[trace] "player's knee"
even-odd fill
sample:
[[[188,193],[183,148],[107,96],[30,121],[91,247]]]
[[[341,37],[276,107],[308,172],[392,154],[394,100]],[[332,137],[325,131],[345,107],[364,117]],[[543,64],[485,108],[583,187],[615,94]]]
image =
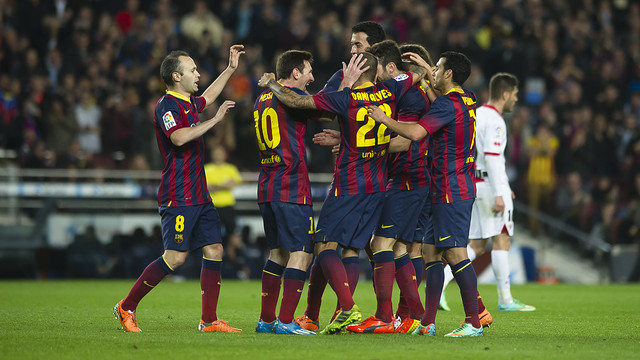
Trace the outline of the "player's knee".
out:
[[[223,245],[219,243],[215,243],[217,244],[211,244],[206,246],[202,248],[203,256],[208,259],[211,259],[218,260],[222,259],[224,248],[223,250]]]

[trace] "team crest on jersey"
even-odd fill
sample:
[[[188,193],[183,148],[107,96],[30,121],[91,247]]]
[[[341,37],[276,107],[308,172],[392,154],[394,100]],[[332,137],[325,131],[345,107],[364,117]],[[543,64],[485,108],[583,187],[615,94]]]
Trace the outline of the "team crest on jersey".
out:
[[[173,127],[176,126],[176,123],[171,112],[172,111],[167,111],[163,116],[163,120],[166,131]]]
[[[408,79],[409,76],[405,73],[399,75],[393,78],[395,79],[395,80],[399,82],[404,80]]]
[[[174,239],[175,243],[178,243],[179,244],[183,242],[183,234],[175,234],[175,238]]]

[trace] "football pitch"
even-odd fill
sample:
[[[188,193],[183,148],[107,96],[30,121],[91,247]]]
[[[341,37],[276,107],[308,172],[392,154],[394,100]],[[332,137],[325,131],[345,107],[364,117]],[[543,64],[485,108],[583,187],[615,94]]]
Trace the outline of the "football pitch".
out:
[[[533,358],[592,359],[635,358],[640,352],[640,285],[585,286],[581,285],[531,285],[513,286],[512,291],[518,298],[537,307],[534,313],[506,313],[496,311],[497,294],[494,285],[481,285],[479,289],[495,323],[485,331],[485,337],[462,339],[443,338],[444,334],[456,328],[464,317],[457,285],[451,284],[446,291],[452,312],[437,312],[437,337],[413,336],[402,334],[349,334],[329,336],[297,336],[254,333],[260,306],[260,283],[224,280],[218,310],[219,317],[244,330],[242,334],[201,333],[196,330],[200,314],[200,295],[199,282],[194,280],[178,283],[165,280],[143,299],[137,312],[142,334],[124,333],[112,314],[113,305],[126,295],[134,280],[86,281],[0,281],[0,359],[112,359],[116,358],[155,359],[400,359],[478,358],[495,359]],[[371,282],[361,281],[354,297],[366,317],[375,313],[375,300]],[[323,299],[321,327],[326,324],[335,305],[335,296],[328,286]],[[306,295],[306,288],[295,315],[303,314]],[[397,287],[394,291],[394,305],[398,296]]]

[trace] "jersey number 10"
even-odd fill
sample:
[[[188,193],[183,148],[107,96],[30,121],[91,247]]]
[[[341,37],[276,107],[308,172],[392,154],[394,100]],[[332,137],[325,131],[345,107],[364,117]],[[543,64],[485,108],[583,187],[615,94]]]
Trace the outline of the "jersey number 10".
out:
[[[275,148],[279,145],[281,140],[278,123],[278,115],[275,109],[271,108],[266,108],[260,117],[259,110],[254,110],[254,115],[255,127],[259,150],[266,150],[267,147],[271,149]],[[271,136],[269,139],[269,127],[271,131]]]

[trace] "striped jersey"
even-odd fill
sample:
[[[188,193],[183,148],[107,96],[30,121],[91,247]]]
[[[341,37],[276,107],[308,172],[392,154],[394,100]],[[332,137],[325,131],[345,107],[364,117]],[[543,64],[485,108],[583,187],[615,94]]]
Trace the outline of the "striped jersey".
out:
[[[267,88],[256,100],[253,113],[260,160],[260,171],[258,183],[258,202],[284,202],[300,204],[311,204],[310,186],[304,138],[306,131],[307,121],[310,117],[308,110],[291,109],[283,105],[273,94],[271,90]],[[299,94],[308,95],[303,91],[296,88],[289,88]]]
[[[205,204],[212,201],[208,191],[204,168],[204,160],[205,144],[202,136],[181,146],[176,146],[171,142],[170,137],[173,132],[181,128],[197,126],[200,122],[198,114],[203,111],[206,104],[204,97],[194,96],[187,97],[169,90],[156,104],[154,120],[158,147],[164,160],[164,167],[158,193],[158,202],[161,207],[191,206]]]
[[[337,71],[336,71],[327,82],[321,91],[321,92],[325,92],[338,91],[338,90],[343,78],[343,70],[341,69]]]
[[[389,117],[396,118],[396,104],[399,98],[403,96],[412,85],[412,75],[407,73],[384,82],[375,84],[367,83],[357,88],[351,89],[347,88],[337,92],[322,92],[313,96],[316,108],[337,114],[340,123],[341,141],[340,148],[336,161],[333,180],[330,192],[332,196],[350,195],[381,192],[386,190],[388,149],[390,138],[390,131],[386,126],[375,121],[367,115],[367,106],[379,106]]]
[[[446,203],[475,198],[475,186],[473,181],[475,168],[475,154],[476,150],[475,141],[475,120],[476,98],[472,92],[458,88],[454,88],[436,99],[432,104],[427,114],[420,119],[419,124],[432,136],[429,145],[429,155],[432,160],[430,167],[431,173],[432,203]]]
[[[427,149],[429,138],[429,134],[425,137],[416,141],[412,141],[408,150],[400,153],[390,154],[388,174],[388,180],[387,189],[410,190],[430,186],[430,180],[427,157]],[[427,96],[426,91],[418,82],[398,101],[398,110],[397,121],[415,123],[428,111],[431,103]]]

